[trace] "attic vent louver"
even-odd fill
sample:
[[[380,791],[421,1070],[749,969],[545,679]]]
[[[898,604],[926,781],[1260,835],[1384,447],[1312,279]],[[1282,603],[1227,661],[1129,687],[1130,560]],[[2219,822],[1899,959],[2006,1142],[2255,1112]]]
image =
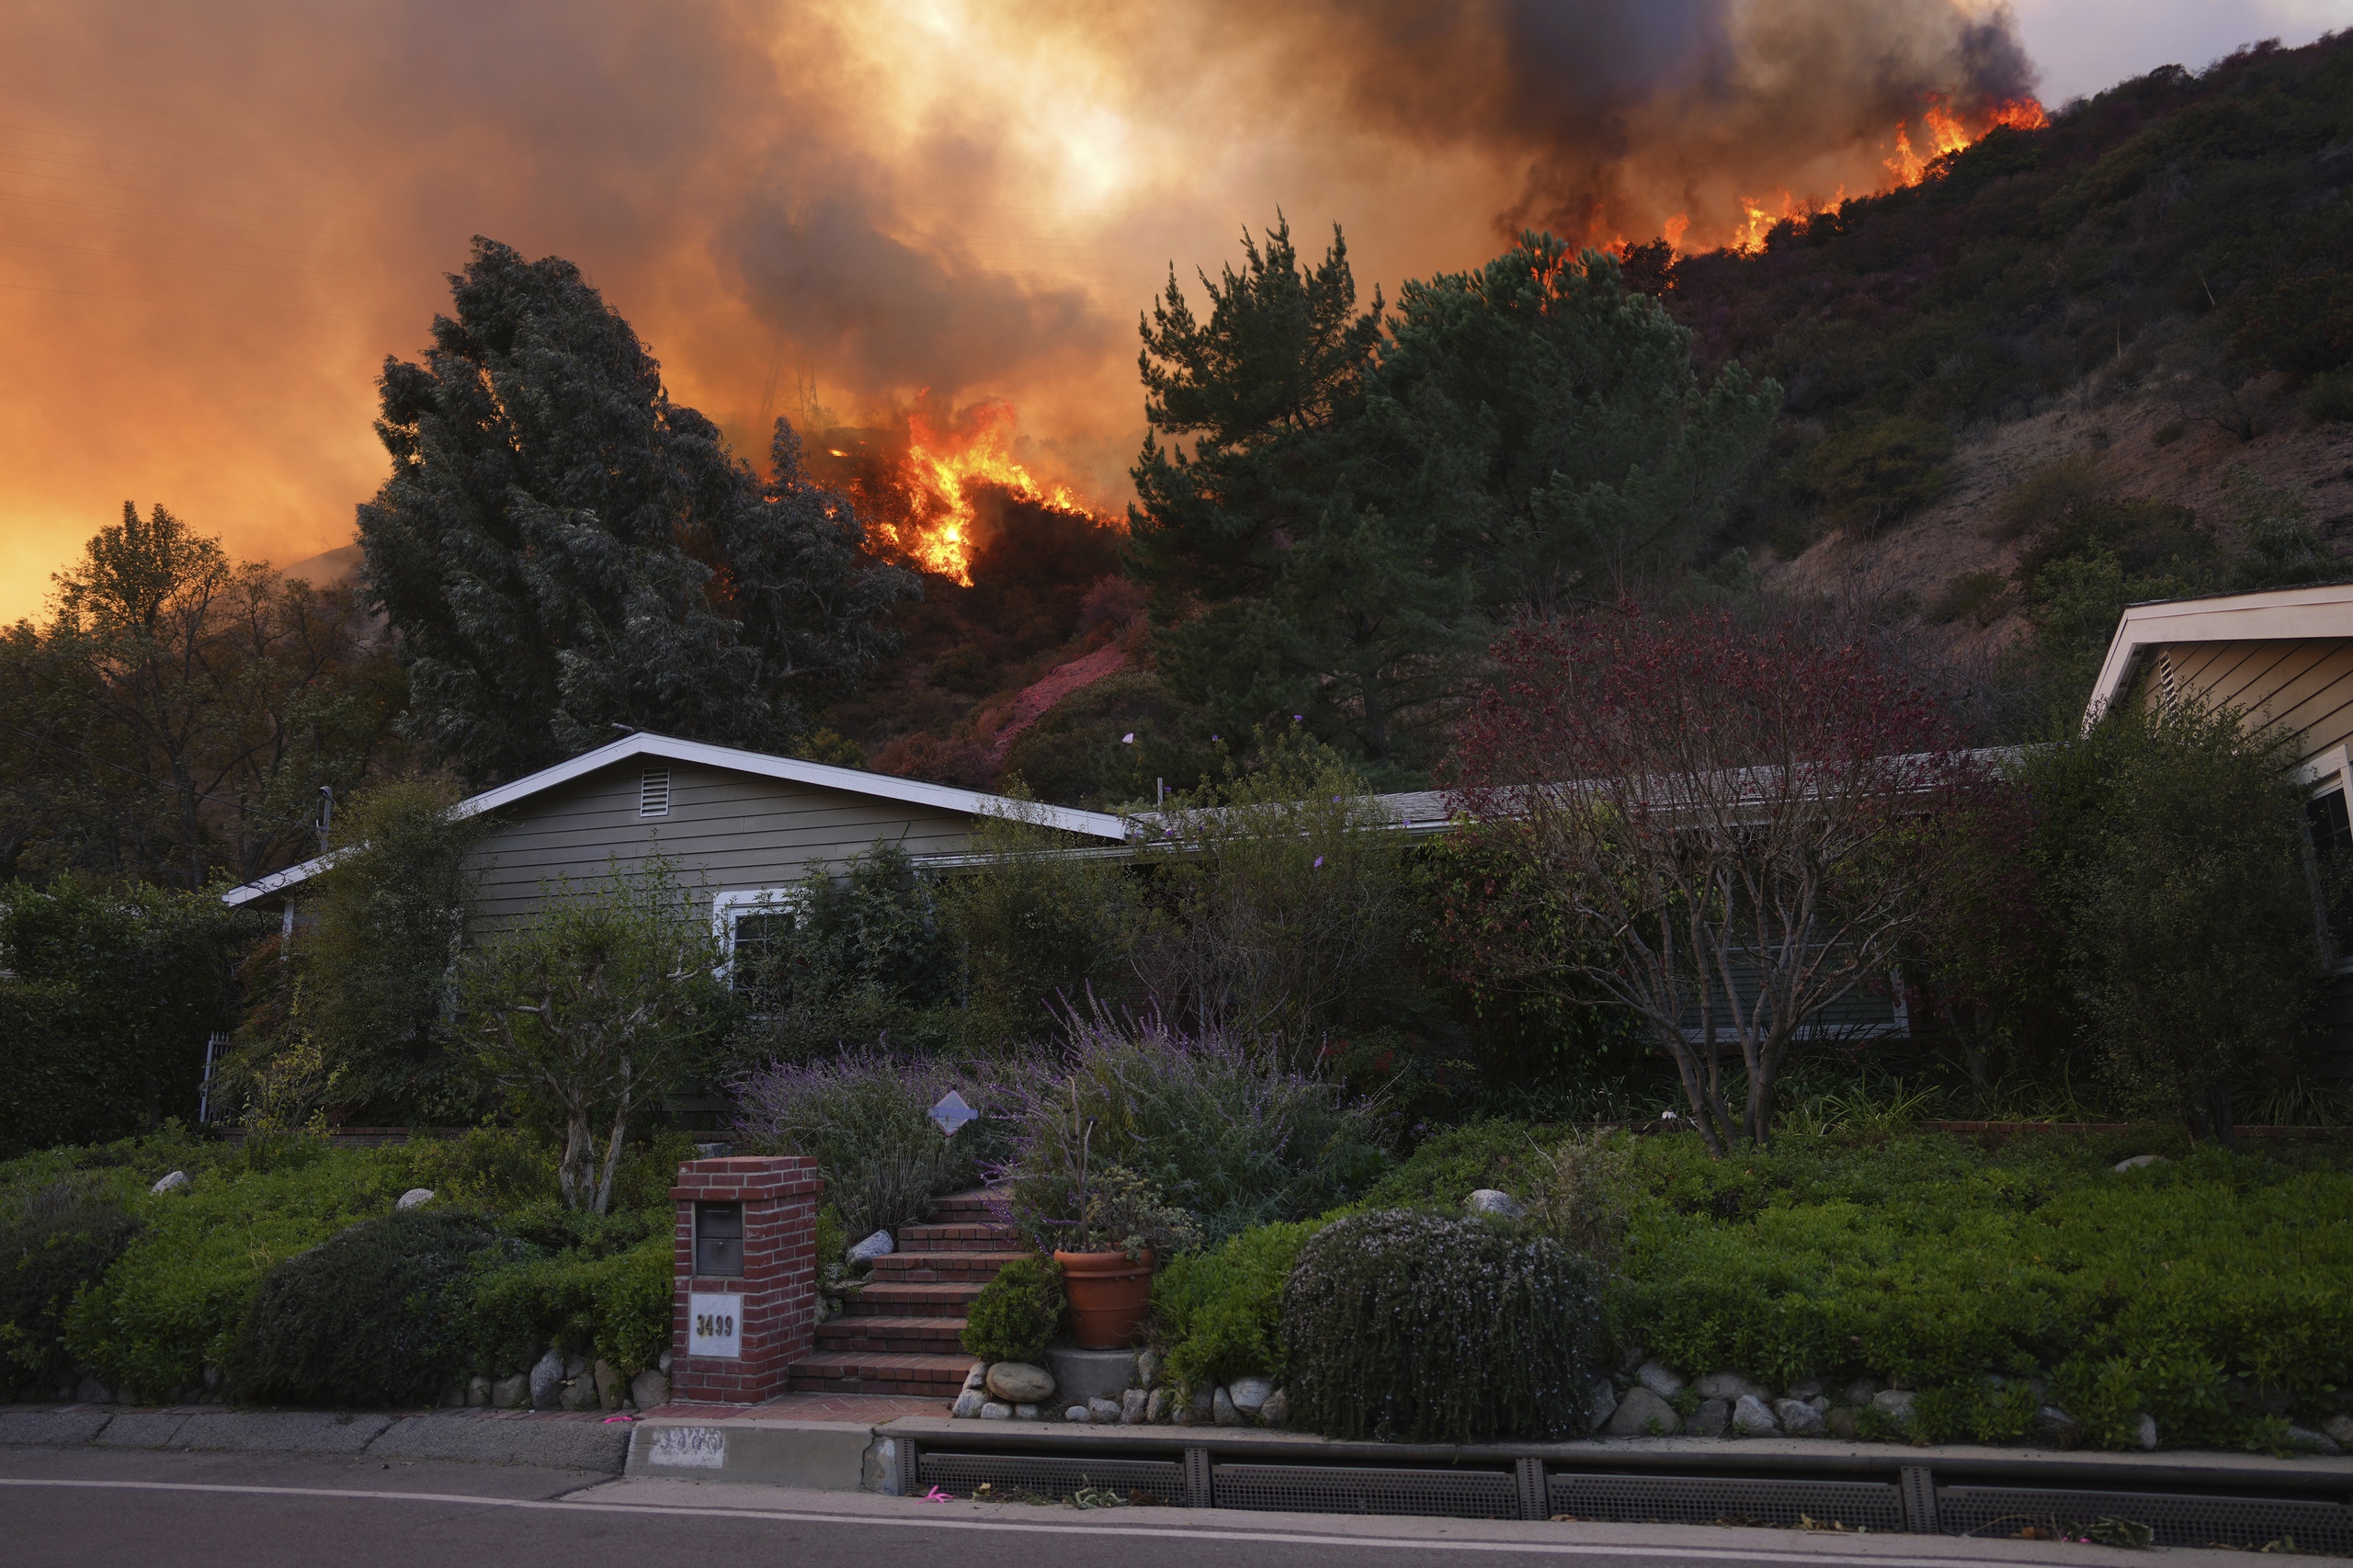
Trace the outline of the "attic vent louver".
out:
[[[671,771],[665,767],[646,769],[642,774],[638,815],[642,818],[665,818],[669,812],[671,798]]]
[[[2177,712],[2178,705],[2178,693],[2176,671],[2169,652],[2161,652],[2158,660],[2161,712],[2166,717],[2171,717]]]

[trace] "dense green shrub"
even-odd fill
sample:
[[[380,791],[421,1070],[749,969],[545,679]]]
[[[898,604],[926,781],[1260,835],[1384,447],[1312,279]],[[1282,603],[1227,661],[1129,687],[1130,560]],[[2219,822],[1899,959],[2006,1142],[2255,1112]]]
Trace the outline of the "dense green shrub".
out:
[[[247,1398],[347,1405],[426,1403],[458,1376],[468,1362],[466,1308],[472,1296],[473,1264],[497,1239],[483,1219],[465,1212],[419,1209],[365,1221],[278,1264],[260,1283],[230,1369],[233,1384]]]
[[[40,890],[20,882],[0,886],[0,1041],[6,1041],[7,1073],[0,1077],[0,1157],[56,1144],[96,1142],[155,1129],[167,1118],[195,1119],[208,1034],[230,1022],[232,950],[251,937],[253,919],[228,912],[216,898],[140,885],[105,886],[62,878]]]
[[[1502,1190],[1525,1199],[1547,1174],[1540,1152],[1558,1140],[1563,1130],[1506,1119],[1489,1119],[1449,1129],[1423,1142],[1407,1160],[1389,1171],[1364,1194],[1363,1202],[1373,1209],[1428,1206],[1459,1210],[1471,1192],[1484,1188]]]
[[[8,1195],[0,1204],[0,1365],[45,1384],[68,1368],[63,1337],[65,1311],[78,1290],[96,1282],[135,1235],[139,1222],[104,1185],[81,1175],[66,1175]],[[0,1386],[22,1380],[0,1377]]]
[[[2119,1175],[2107,1167],[2123,1154],[2183,1149],[2179,1130],[2092,1140],[2046,1138],[1988,1153],[1950,1137],[1787,1139],[1771,1153],[1711,1162],[1693,1137],[1647,1140],[1641,1153],[1651,1198],[1634,1221],[1622,1276],[1612,1287],[1612,1326],[1681,1369],[1731,1369],[1770,1383],[1867,1371],[1922,1391],[1920,1434],[1953,1439],[1996,1433],[2006,1420],[1986,1378],[2041,1378],[2097,1441],[2123,1447],[2145,1410],[2168,1443],[2262,1443],[2269,1428],[2228,1397],[2233,1380],[2283,1393],[2317,1417],[2330,1391],[2353,1381],[2353,1176],[2325,1153],[2233,1155],[2209,1146],[2151,1168]]]
[[[1049,1257],[1027,1254],[1006,1263],[969,1306],[960,1343],[967,1353],[985,1360],[1035,1361],[1062,1324],[1067,1304],[1060,1265]]]
[[[1583,1434],[1587,1426],[1584,1400],[1603,1357],[1599,1271],[1591,1261],[1531,1229],[1477,1217],[1458,1219],[1415,1210],[1374,1210],[1341,1218],[1306,1241],[1283,1291],[1282,1324],[1290,1360],[1292,1411],[1300,1426],[1337,1438],[1462,1443],[1500,1438],[1552,1439]]]
[[[530,1257],[495,1269],[480,1278],[472,1305],[478,1364],[487,1369],[527,1367],[551,1346],[593,1352],[628,1375],[654,1365],[670,1343],[674,1275],[673,1244],[667,1225],[632,1244],[604,1253],[590,1245]]]
[[[1188,1392],[1249,1374],[1280,1380],[1288,1366],[1280,1324],[1282,1293],[1302,1244],[1323,1226],[1320,1221],[1253,1226],[1212,1250],[1176,1257],[1154,1277],[1153,1293],[1156,1337],[1167,1349],[1167,1377]]]

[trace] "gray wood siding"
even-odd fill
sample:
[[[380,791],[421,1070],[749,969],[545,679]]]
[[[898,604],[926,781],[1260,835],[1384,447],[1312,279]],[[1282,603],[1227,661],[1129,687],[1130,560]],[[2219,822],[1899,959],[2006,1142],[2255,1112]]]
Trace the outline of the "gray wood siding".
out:
[[[543,886],[567,877],[574,885],[603,877],[611,862],[634,870],[658,848],[678,866],[705,911],[719,892],[790,885],[820,865],[840,865],[882,840],[896,843],[914,855],[960,852],[971,844],[971,819],[947,812],[696,765],[671,763],[671,808],[665,817],[642,819],[637,815],[644,759],[632,758],[517,803],[499,814],[504,824],[474,854],[483,922],[498,926],[527,915],[541,902]]]
[[[2353,737],[2353,641],[2339,639],[2168,643],[2159,653],[2170,659],[2177,689],[2259,715],[2266,725],[2300,733],[2299,761],[2307,761]],[[2159,699],[2158,662],[2145,665],[2142,684],[2143,700],[2153,704]]]

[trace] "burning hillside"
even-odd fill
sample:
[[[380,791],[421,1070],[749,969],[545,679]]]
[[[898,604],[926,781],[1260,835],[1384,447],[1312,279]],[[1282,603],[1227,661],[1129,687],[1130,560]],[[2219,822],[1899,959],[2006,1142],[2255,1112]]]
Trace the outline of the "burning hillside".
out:
[[[1116,528],[1117,523],[1083,506],[1067,485],[1040,483],[1011,452],[1015,409],[1001,400],[990,400],[942,419],[917,405],[896,426],[837,426],[823,431],[810,458],[813,473],[850,494],[869,528],[869,546],[875,553],[971,587],[974,557],[1004,535],[1008,511],[1051,514],[1096,528]]]

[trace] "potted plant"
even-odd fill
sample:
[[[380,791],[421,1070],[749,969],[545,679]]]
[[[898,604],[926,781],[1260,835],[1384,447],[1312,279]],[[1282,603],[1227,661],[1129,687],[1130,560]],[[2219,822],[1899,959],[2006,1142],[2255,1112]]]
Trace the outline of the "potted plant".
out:
[[[1186,1212],[1166,1203],[1145,1178],[1117,1164],[1095,1168],[1090,1164],[1092,1122],[1087,1122],[1075,1140],[1057,1140],[1063,1158],[1032,1162],[1011,1181],[1011,1217],[1015,1224],[1062,1267],[1074,1339],[1084,1349],[1113,1349],[1133,1345],[1150,1311],[1152,1276],[1162,1256],[1199,1245],[1199,1234]]]

